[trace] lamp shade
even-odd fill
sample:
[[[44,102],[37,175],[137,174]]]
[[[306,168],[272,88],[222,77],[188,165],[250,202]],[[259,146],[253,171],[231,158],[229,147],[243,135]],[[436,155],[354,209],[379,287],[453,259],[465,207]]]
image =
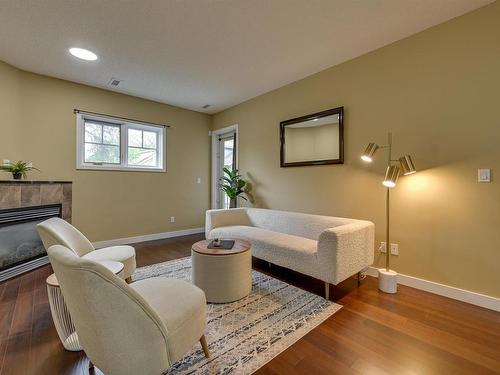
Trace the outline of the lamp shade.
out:
[[[399,176],[400,168],[396,165],[392,165],[387,168],[385,177],[383,183],[384,186],[391,188],[396,186],[397,180]]]
[[[399,160],[403,174],[405,175],[409,175],[415,173],[416,173],[416,169],[413,163],[412,159],[410,155],[405,155],[399,158]]]
[[[379,147],[377,144],[373,143],[369,143],[362,155],[361,158],[363,161],[368,162],[372,162],[372,157]]]

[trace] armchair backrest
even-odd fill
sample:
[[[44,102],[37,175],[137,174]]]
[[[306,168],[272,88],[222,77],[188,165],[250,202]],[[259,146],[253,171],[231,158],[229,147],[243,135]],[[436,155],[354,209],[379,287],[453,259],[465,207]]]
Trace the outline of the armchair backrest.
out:
[[[48,248],[48,255],[62,291],[66,303],[77,332],[80,343],[90,360],[106,374],[139,374],[143,368],[156,369],[159,374],[171,365],[167,348],[167,329],[156,312],[135,290],[101,264],[77,256],[70,250],[58,244]]]
[[[38,224],[37,229],[46,250],[47,249],[54,245],[61,245],[71,250],[80,257],[94,250],[92,243],[77,229],[66,221],[57,217],[53,217]]]

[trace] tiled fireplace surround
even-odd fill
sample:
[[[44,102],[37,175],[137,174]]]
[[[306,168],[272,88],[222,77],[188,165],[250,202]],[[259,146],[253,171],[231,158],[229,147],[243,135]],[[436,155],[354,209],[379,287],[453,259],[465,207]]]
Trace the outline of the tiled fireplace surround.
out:
[[[20,180],[0,180],[0,213],[4,210],[9,210],[2,212],[7,212],[13,209],[54,205],[61,205],[61,217],[71,223],[72,211],[72,183],[68,181],[42,181]],[[5,270],[0,270],[0,279],[6,279],[40,266],[49,262],[46,256],[45,256],[31,261],[27,261],[25,265],[21,265]]]
[[[18,181],[14,180],[0,180],[0,210],[5,209],[18,208],[56,204],[62,204],[62,218],[71,223],[72,209],[72,183],[67,181],[34,181],[22,180]]]

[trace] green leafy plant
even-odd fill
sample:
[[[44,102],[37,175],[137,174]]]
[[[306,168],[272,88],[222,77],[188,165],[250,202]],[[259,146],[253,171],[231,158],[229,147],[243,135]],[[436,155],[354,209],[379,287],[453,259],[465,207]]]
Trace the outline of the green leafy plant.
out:
[[[27,172],[32,171],[30,170],[35,170],[39,171],[38,169],[32,166],[31,162],[23,161],[18,161],[14,163],[9,162],[9,163],[4,164],[0,165],[0,170],[7,172],[12,173],[14,179],[19,179],[22,177],[26,178],[27,176]]]
[[[230,208],[235,208],[237,203],[237,198],[239,197],[245,200],[248,200],[241,194],[244,194],[247,183],[238,172],[238,169],[231,170],[225,166],[223,169],[224,175],[221,179],[220,187],[230,199]]]

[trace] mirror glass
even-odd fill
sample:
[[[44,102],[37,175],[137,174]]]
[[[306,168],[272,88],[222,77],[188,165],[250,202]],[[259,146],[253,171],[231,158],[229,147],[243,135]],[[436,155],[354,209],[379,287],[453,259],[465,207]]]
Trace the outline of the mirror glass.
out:
[[[281,123],[281,167],[294,166],[328,164],[338,164],[343,163],[343,138],[342,109],[335,109],[306,116],[296,119],[286,121]]]

